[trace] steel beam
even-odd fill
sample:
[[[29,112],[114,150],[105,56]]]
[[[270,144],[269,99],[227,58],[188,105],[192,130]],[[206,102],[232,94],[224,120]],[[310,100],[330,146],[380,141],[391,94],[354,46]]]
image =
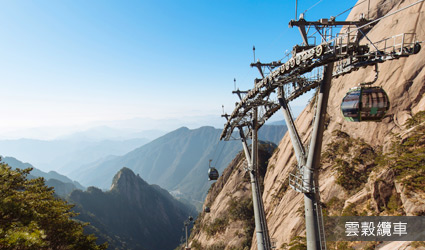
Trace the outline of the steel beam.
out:
[[[324,18],[317,21],[306,21],[306,20],[302,18],[298,20],[291,20],[289,23],[289,27],[291,28],[294,26],[300,27],[311,26],[327,26],[325,27],[334,26],[346,26],[350,25],[358,27],[367,24],[370,20],[362,19],[358,21],[336,21],[332,19],[326,19]]]
[[[250,176],[254,179],[254,183],[252,183],[252,188],[256,190],[256,196],[258,211],[258,215],[260,219],[260,223],[261,229],[262,234],[260,236],[257,232],[257,239],[262,236],[262,242],[264,249],[269,250],[271,246],[269,237],[268,232],[267,223],[264,209],[264,205],[262,200],[262,196],[259,183],[258,182],[258,173],[259,165],[258,167],[259,162],[258,153],[258,109],[257,107],[253,109],[252,128],[252,155],[253,171],[250,172]]]
[[[257,195],[256,180],[253,168],[253,158],[255,157],[252,157],[248,147],[244,133],[242,128],[239,128],[240,132],[240,135],[242,139],[242,143],[248,165],[247,169],[249,173],[251,182],[252,195],[253,209],[254,211],[255,227],[257,243],[257,249],[260,250],[266,250],[266,248],[264,248],[263,235],[260,218],[260,212],[259,205],[257,201]]]
[[[264,211],[264,207],[258,183],[258,179],[256,174],[258,167],[258,144],[257,127],[255,124],[257,123],[257,119],[253,117],[253,129],[251,130],[252,136],[252,152],[250,152],[247,142],[247,140],[242,127],[238,127],[245,155],[248,165],[247,171],[249,172],[251,184],[252,194],[252,198],[254,214],[255,224],[255,228],[257,243],[257,250],[270,250],[270,242],[267,229],[267,224],[265,215]],[[256,117],[256,109],[255,107],[254,112],[254,117]]]
[[[250,172],[252,169],[252,165],[251,154],[248,147],[247,140],[247,139],[243,131],[243,127],[238,127],[243,148],[244,149],[245,157],[247,161],[247,165],[249,166],[247,168]]]
[[[261,218],[261,210],[259,200],[260,193],[258,193],[258,181],[256,177],[256,174],[258,162],[258,142],[256,126],[257,112],[257,108],[253,108],[253,119],[252,124],[253,122],[252,137],[252,168],[249,172],[251,181],[252,197],[253,204],[254,208],[255,223],[256,229],[257,249],[268,249],[265,247],[264,234]]]
[[[304,172],[303,182],[311,186],[314,192],[319,192],[318,187],[315,191],[315,184],[313,180],[316,178],[317,172],[320,162],[320,158],[325,120],[330,87],[332,77],[333,63],[329,63],[325,68],[323,81],[321,82],[316,104],[315,116],[307,160]],[[316,211],[315,204],[321,201],[316,201],[316,195],[313,193],[305,193],[304,198],[306,227],[307,247],[308,250],[312,250],[321,249],[320,232],[320,226],[318,222],[318,211]]]
[[[283,112],[284,117],[293,147],[298,164],[300,167],[305,165],[306,158],[305,154],[305,150],[295,125],[294,122],[293,118],[290,112],[289,107],[285,98],[284,95],[283,87],[282,86],[278,88],[278,100]]]

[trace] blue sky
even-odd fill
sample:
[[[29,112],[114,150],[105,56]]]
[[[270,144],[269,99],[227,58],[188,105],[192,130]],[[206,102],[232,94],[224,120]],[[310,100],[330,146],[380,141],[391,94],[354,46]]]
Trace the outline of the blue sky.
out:
[[[237,98],[230,93],[234,88],[233,79],[237,78],[237,86],[241,89],[252,88],[254,78],[260,75],[248,65],[253,61],[252,46],[256,45],[256,57],[265,62],[281,59],[292,46],[301,42],[298,30],[288,28],[288,22],[295,17],[295,1],[248,1],[216,0],[212,1],[178,0],[140,1],[124,0],[17,0],[13,1],[1,0],[0,5],[0,117],[0,134],[5,136],[9,131],[33,128],[75,128],[79,126],[102,125],[104,121],[126,120],[135,118],[156,119],[199,118],[205,123],[205,117],[219,117],[224,104],[227,112],[231,112]],[[338,1],[324,0],[320,1],[300,0],[298,13],[308,10],[305,19],[312,20],[334,16],[353,6],[357,2],[352,0]],[[306,100],[302,99],[295,106],[303,105]],[[346,19],[347,13],[339,18]]]

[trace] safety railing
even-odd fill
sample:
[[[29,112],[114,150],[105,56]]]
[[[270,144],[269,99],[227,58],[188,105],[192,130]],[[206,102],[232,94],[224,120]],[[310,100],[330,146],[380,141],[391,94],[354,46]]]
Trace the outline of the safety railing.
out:
[[[416,39],[416,33],[400,33],[402,34],[395,35],[391,37],[386,38],[377,42],[372,43],[373,47],[374,47],[381,53],[395,53],[399,55],[406,54],[412,54],[413,52],[411,49],[414,47],[417,42]]]

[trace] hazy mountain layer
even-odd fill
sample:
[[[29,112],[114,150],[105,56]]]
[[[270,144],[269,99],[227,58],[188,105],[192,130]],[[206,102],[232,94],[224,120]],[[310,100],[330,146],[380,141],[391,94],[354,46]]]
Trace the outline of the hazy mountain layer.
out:
[[[148,139],[107,140],[96,140],[80,136],[66,138],[65,139],[48,141],[28,139],[10,140],[0,140],[0,151],[2,155],[14,157],[33,164],[35,166],[43,171],[54,170],[67,175],[68,173],[84,164],[89,163],[109,155],[122,155],[148,142]]]
[[[1,161],[7,164],[13,169],[20,168],[20,169],[33,168],[28,178],[33,179],[31,178],[43,177],[46,181],[46,185],[55,189],[55,193],[61,196],[64,196],[70,193],[76,189],[80,189],[84,190],[85,189],[79,182],[73,181],[67,177],[63,175],[61,175],[54,171],[51,171],[47,173],[40,170],[34,167],[28,163],[24,163],[12,157],[4,157]]]

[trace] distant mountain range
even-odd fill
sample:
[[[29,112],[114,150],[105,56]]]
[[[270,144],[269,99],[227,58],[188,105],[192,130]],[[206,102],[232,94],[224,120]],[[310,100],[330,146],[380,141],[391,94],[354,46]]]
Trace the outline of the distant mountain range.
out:
[[[202,201],[210,185],[207,175],[209,159],[213,159],[212,165],[221,171],[228,165],[238,152],[242,149],[240,141],[218,141],[222,130],[211,127],[203,127],[192,130],[182,127],[136,149],[122,156],[110,158],[105,160],[86,165],[68,175],[79,181],[84,185],[89,186],[95,186],[107,189],[115,173],[122,167],[128,167],[138,174],[149,183],[157,184],[170,191],[176,196],[180,196],[186,199],[191,200],[194,205],[198,201]],[[278,144],[286,131],[286,126],[270,126],[266,125],[261,128],[259,132],[259,136],[260,140],[269,141]]]
[[[278,120],[280,121],[266,122],[267,125],[275,126],[279,126],[284,125],[286,124],[285,120]]]
[[[65,196],[69,194],[74,190],[78,189],[85,190],[85,188],[79,183],[70,179],[69,178],[54,171],[51,171],[47,173],[35,168],[29,163],[24,163],[12,157],[2,157],[2,162],[7,164],[14,169],[18,168],[22,169],[33,168],[33,169],[28,176],[29,179],[33,179],[38,177],[42,177],[46,180],[46,185],[54,188],[56,194],[60,196]]]
[[[146,139],[150,141],[155,139],[167,133],[166,131],[162,130],[152,130],[120,129],[114,128],[106,126],[98,126],[85,130],[77,132],[67,135],[58,137],[57,140],[87,141],[103,141],[107,140],[116,141],[123,141],[138,138],[142,138]]]
[[[109,241],[109,249],[158,249],[171,250],[178,246],[182,235],[183,222],[191,215],[195,215],[196,211],[173,198],[168,192],[156,185],[150,185],[128,168],[123,168],[114,176],[110,191],[104,192],[97,188],[93,187],[89,187],[86,192],[78,190],[72,192],[68,201],[76,205],[75,209],[79,214],[76,219],[92,224],[86,229],[91,233],[95,233],[99,242]]]
[[[150,138],[154,139],[164,134],[165,132],[156,130],[133,132],[125,132],[105,127],[99,127],[97,128],[80,132],[55,140],[46,141],[46,140],[23,139],[13,140],[0,140],[0,152],[2,155],[14,157],[30,163],[43,171],[55,170],[63,174],[67,174],[77,168],[83,165],[111,155],[122,155],[132,150],[145,144],[151,140]]]

